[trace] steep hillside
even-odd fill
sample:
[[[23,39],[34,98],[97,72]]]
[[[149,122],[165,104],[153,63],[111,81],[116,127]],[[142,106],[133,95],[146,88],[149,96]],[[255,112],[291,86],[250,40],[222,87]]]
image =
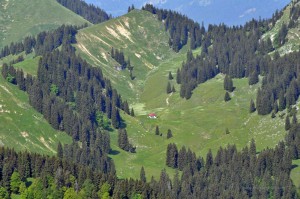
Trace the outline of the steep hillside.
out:
[[[143,91],[145,79],[147,78],[149,74],[157,69],[159,64],[167,60],[176,54],[168,47],[168,35],[164,30],[163,24],[156,20],[156,17],[145,11],[134,10],[128,14],[101,24],[86,28],[80,31],[77,35],[77,42],[76,46],[81,56],[88,60],[93,66],[101,66],[105,75],[107,75],[112,81],[115,87],[119,90],[123,97],[133,102],[139,99],[139,95]],[[134,80],[130,80],[128,70],[119,71],[114,68],[119,64],[110,56],[112,46],[114,49],[121,49],[124,53],[126,59],[130,59],[131,64],[134,68],[133,70]]]
[[[56,28],[61,25],[64,24],[82,25],[89,22],[74,13],[61,5],[54,0],[29,0],[25,1],[19,0],[1,0],[0,3],[0,48],[11,43],[12,41],[15,42],[19,41],[26,36],[30,35],[34,35],[42,31]]]
[[[141,166],[144,166],[148,177],[152,175],[158,177],[160,169],[165,168],[165,154],[168,144],[173,142],[181,146],[185,146],[204,156],[210,148],[214,152],[220,147],[229,144],[236,144],[239,149],[250,143],[252,137],[256,140],[258,149],[262,150],[267,146],[272,147],[285,137],[284,124],[284,112],[278,113],[274,119],[269,116],[260,116],[256,113],[249,114],[250,99],[256,99],[257,88],[261,85],[249,86],[247,78],[234,80],[235,91],[231,95],[232,100],[226,103],[224,102],[223,75],[219,75],[215,78],[201,85],[195,89],[191,100],[184,100],[179,95],[180,86],[176,82],[176,71],[186,59],[187,46],[178,53],[173,52],[168,45],[169,38],[161,23],[156,20],[155,16],[143,11],[136,10],[126,15],[95,26],[89,27],[80,31],[77,37],[78,44],[76,46],[80,54],[95,66],[100,66],[107,77],[112,80],[114,85],[125,99],[129,99],[137,117],[133,118],[124,115],[130,140],[137,148],[137,154],[130,154],[120,150],[117,146],[117,132],[112,132],[112,144],[114,151],[119,151],[111,156],[115,162],[119,177],[129,177],[138,178]],[[126,57],[129,57],[134,68],[135,80],[130,79],[128,70],[119,71],[115,69],[117,63],[110,55],[112,47],[123,50]],[[165,93],[168,81],[174,86],[177,92],[170,94]],[[152,112],[157,113],[158,119],[150,119],[146,116]],[[166,139],[167,129],[172,129],[173,135],[171,139]],[[155,136],[155,126],[159,126],[161,136]],[[174,79],[168,80],[168,72],[172,72]],[[192,53],[199,54],[201,49],[197,49]],[[228,127],[229,134],[225,134]],[[172,173],[172,169],[167,170]]]
[[[72,138],[62,132],[55,131],[47,122],[40,113],[36,111],[29,105],[27,93],[19,90],[19,88],[9,83],[3,79],[2,75],[0,75],[0,123],[1,127],[0,132],[0,145],[2,146],[15,148],[17,150],[27,150],[33,152],[38,152],[44,154],[50,154],[52,155],[56,153],[57,145],[59,141],[63,143],[70,143]]]
[[[274,27],[269,31],[265,34],[263,36],[264,39],[269,38],[272,40],[273,44],[276,48],[275,39],[278,35],[280,30],[284,24],[288,27],[288,31],[286,37],[286,41],[284,45],[276,49],[282,56],[283,55],[294,51],[298,51],[300,46],[300,27],[299,18],[297,19],[298,23],[296,23],[294,27],[289,27],[289,25],[291,21],[290,13],[292,8],[295,8],[300,6],[300,2],[294,1],[296,3],[292,3],[286,6],[284,10],[283,9],[283,14],[281,18],[277,21],[276,22]]]

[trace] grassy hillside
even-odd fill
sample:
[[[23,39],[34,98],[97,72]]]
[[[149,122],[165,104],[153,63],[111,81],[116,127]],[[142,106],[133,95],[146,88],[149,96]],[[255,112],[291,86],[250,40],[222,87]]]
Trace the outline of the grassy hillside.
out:
[[[93,66],[101,66],[105,75],[107,75],[113,83],[116,88],[121,91],[122,97],[127,99],[132,102],[137,101],[141,92],[143,91],[145,80],[149,74],[157,69],[159,64],[167,60],[176,54],[168,47],[168,35],[164,30],[164,25],[159,22],[156,17],[148,12],[135,10],[126,15],[100,24],[80,30],[77,36],[77,40],[78,44],[76,46],[81,56],[88,60]],[[133,73],[136,77],[134,81],[130,80],[128,70],[118,71],[114,67],[119,64],[111,58],[110,54],[112,46],[116,49],[122,49],[126,58],[130,58],[131,63],[134,67]]]
[[[88,22],[84,19],[62,6],[54,0],[25,0],[27,1],[19,0],[1,0],[0,3],[0,48],[11,43],[12,41],[16,42],[29,35],[34,35],[42,31],[56,28],[62,24],[66,24],[81,25]]]
[[[283,55],[294,51],[298,51],[300,46],[300,27],[296,27],[294,28],[290,28],[288,31],[287,38],[286,36],[287,41],[284,45],[277,49],[280,54]],[[268,38],[269,36],[273,42],[274,40],[274,39],[278,33],[282,26],[284,24],[288,25],[290,21],[290,12],[292,5],[293,4],[290,4],[284,9],[282,17],[278,20],[273,28],[265,34],[264,33],[263,38]],[[300,2],[298,2],[298,3],[293,6],[300,6]]]
[[[52,128],[43,117],[42,115],[37,112],[29,105],[28,101],[28,97],[26,93],[22,91],[20,91],[18,87],[13,85],[9,83],[3,79],[2,75],[0,75],[0,127],[1,125],[0,134],[0,145],[3,146],[12,147],[18,150],[25,150],[47,154],[56,154],[57,145],[58,141],[65,143],[69,143],[73,140],[69,136],[62,132],[57,131]]]
[[[256,99],[257,88],[261,85],[249,86],[248,79],[238,79],[234,80],[235,91],[231,94],[232,100],[226,103],[224,102],[223,75],[219,75],[198,87],[190,100],[181,99],[178,91],[173,94],[166,94],[169,70],[176,78],[176,71],[186,59],[187,46],[178,53],[173,52],[168,46],[168,34],[164,30],[163,25],[151,13],[136,10],[126,15],[95,26],[89,27],[80,31],[77,37],[78,44],[76,46],[80,54],[95,66],[100,66],[105,74],[112,82],[124,99],[129,99],[137,117],[133,118],[123,115],[127,125],[127,129],[130,140],[137,148],[137,154],[131,154],[120,150],[117,146],[117,132],[112,132],[112,147],[117,152],[111,155],[115,162],[119,177],[129,177],[138,178],[141,166],[144,166],[148,179],[153,175],[158,178],[161,170],[165,165],[165,156],[167,145],[174,142],[180,147],[184,145],[194,150],[197,154],[205,157],[207,150],[212,149],[214,153],[221,146],[229,144],[236,144],[238,148],[245,147],[254,137],[259,150],[277,145],[278,141],[283,139],[285,134],[284,127],[284,121],[279,115],[285,113],[279,113],[273,120],[270,115],[266,116],[260,116],[256,113],[250,114],[249,109],[250,99]],[[113,67],[117,64],[110,56],[111,47],[123,50],[126,56],[130,58],[131,62],[134,66],[135,80],[130,80],[128,70],[118,71]],[[147,114],[154,112],[158,115],[158,119],[148,119]],[[173,138],[167,140],[166,136],[168,128],[172,130]],[[162,136],[155,136],[155,125],[159,126]],[[179,92],[180,86],[172,79],[171,83]],[[174,170],[166,168],[171,175]],[[193,54],[201,53],[198,48]],[[226,128],[230,130],[230,134],[225,133]]]

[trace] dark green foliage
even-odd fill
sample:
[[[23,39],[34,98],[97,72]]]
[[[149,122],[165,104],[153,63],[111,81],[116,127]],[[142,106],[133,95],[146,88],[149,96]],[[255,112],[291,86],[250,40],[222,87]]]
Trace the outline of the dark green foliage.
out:
[[[57,152],[57,157],[61,159],[62,157],[63,159],[63,148],[61,142],[58,143]]]
[[[181,72],[179,68],[177,70],[176,76],[176,80],[177,84],[180,84],[181,82]]]
[[[172,91],[171,85],[170,82],[168,82],[166,90],[167,94],[171,93]]]
[[[126,129],[119,129],[118,132],[118,146],[122,149],[129,152],[134,153],[136,148],[132,146],[129,142],[127,133]]]
[[[81,16],[88,21],[94,24],[100,23],[109,20],[111,17],[105,11],[91,4],[90,5],[85,2],[86,1],[78,0],[57,0],[58,3],[71,10],[77,14]]]
[[[259,78],[258,73],[256,70],[254,71],[250,74],[249,75],[249,85],[253,85],[259,82]]]
[[[225,74],[224,83],[224,90],[229,91],[227,92],[232,92],[234,90],[233,83],[233,82],[230,76],[226,75]]]
[[[259,88],[257,93],[256,106],[257,111],[259,115],[266,115],[270,113],[271,113],[272,109],[271,103],[271,95],[269,90],[262,90]]]
[[[173,168],[177,168],[178,166],[178,162],[177,164],[178,158],[178,153],[177,146],[174,144],[169,144],[167,148],[166,160],[166,164],[167,166]]]
[[[290,119],[288,115],[287,114],[285,121],[285,130],[288,131],[291,127]]]
[[[135,117],[134,109],[132,107],[130,114],[132,117]]]
[[[191,49],[195,49],[201,45],[203,34],[204,36],[205,30],[204,25],[201,26],[197,23],[190,19],[185,16],[173,11],[169,10],[159,9],[154,7],[150,4],[146,4],[146,5],[142,7],[142,9],[150,12],[157,15],[159,21],[164,21],[165,27],[166,30],[169,31],[170,37],[169,44],[175,52],[179,52],[179,51],[183,46],[187,44],[188,38],[189,35],[191,39]]]
[[[173,136],[172,132],[169,128],[167,134],[167,139],[170,139],[172,136],[173,138]]]
[[[126,61],[125,62],[125,57],[123,51],[116,49],[112,48],[111,51],[111,57],[117,61],[120,65],[118,68],[121,70],[124,70],[127,66],[130,71],[131,73],[133,69],[131,65],[130,64],[130,60]]]
[[[146,183],[146,176],[145,172],[144,167],[142,167],[140,173],[140,180],[144,183]]]
[[[159,135],[160,133],[159,128],[160,127],[156,126],[155,131],[155,135]]]
[[[231,98],[228,92],[226,92],[224,98],[225,103],[226,102],[231,100]]]
[[[169,72],[168,78],[169,80],[173,80],[173,76],[171,72]]]
[[[226,128],[225,133],[225,134],[229,135],[227,134],[230,134],[230,132],[228,128]]]
[[[249,112],[252,113],[256,111],[255,105],[253,100],[251,98],[250,103],[250,105]]]
[[[292,124],[294,125],[298,123],[296,114],[293,114]]]

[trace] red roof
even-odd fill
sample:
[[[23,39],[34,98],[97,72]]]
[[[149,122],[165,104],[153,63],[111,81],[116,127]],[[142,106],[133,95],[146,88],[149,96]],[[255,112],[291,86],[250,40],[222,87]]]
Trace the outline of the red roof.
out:
[[[156,114],[155,113],[151,113],[147,116],[152,117],[156,117]]]

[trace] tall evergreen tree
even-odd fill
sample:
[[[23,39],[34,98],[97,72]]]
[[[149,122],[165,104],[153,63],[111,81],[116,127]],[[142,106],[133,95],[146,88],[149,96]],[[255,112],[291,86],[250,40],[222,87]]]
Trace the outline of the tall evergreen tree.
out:
[[[233,83],[233,82],[230,76],[229,75],[225,75],[224,82],[224,90],[231,92],[234,90]]]
[[[251,98],[250,103],[250,105],[249,112],[252,113],[256,111],[255,105],[253,100]]]

